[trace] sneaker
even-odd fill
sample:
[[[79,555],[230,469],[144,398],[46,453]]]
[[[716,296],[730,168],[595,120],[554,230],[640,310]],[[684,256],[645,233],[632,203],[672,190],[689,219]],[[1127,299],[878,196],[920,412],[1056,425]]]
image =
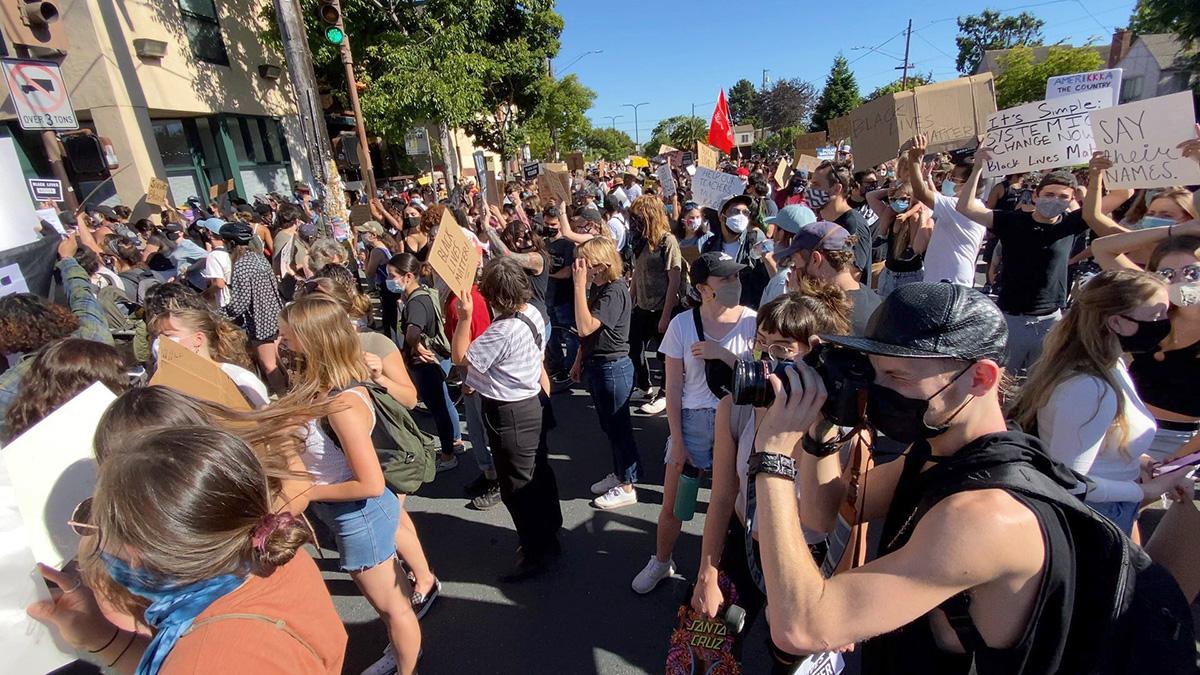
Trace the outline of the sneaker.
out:
[[[651,556],[649,562],[636,576],[631,585],[633,590],[640,594],[646,594],[652,591],[662,580],[672,576],[675,572],[675,567],[672,559],[665,563],[659,562],[655,556]]]
[[[596,508],[606,510],[619,508],[636,504],[637,502],[636,490],[626,491],[623,486],[617,485],[593,500],[593,504]]]
[[[492,485],[494,481],[489,480],[485,474],[481,473],[470,483],[463,487],[465,496],[472,499],[485,493]]]
[[[502,499],[500,489],[498,484],[494,484],[483,493],[472,499],[471,504],[476,510],[485,511],[494,508],[502,503]]]
[[[414,590],[411,596],[411,602],[418,621],[426,614],[436,598],[440,596],[441,585],[440,580],[435,578],[434,583],[427,595]]]
[[[665,395],[660,394],[643,404],[639,409],[641,413],[649,415],[655,415],[664,411],[666,406]]]
[[[361,675],[390,675],[398,672],[398,666],[394,652],[389,644],[381,658],[362,672]]]
[[[663,395],[661,390],[662,389],[656,386],[652,386],[642,391],[642,399],[647,402],[652,401]]]
[[[604,494],[614,487],[621,485],[621,481],[616,477],[614,473],[610,473],[603,479],[591,485],[590,489],[593,494],[597,496]]]
[[[444,471],[451,470],[458,466],[458,460],[456,456],[453,456],[448,460],[440,458],[440,455],[436,467],[436,472],[440,473]]]

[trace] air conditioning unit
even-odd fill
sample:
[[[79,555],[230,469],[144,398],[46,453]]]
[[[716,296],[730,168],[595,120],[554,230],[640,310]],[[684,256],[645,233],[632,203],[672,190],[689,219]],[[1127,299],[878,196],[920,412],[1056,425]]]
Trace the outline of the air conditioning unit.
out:
[[[133,39],[133,44],[136,55],[140,58],[155,59],[161,59],[166,55],[167,49],[167,43],[163,41],[145,38]]]

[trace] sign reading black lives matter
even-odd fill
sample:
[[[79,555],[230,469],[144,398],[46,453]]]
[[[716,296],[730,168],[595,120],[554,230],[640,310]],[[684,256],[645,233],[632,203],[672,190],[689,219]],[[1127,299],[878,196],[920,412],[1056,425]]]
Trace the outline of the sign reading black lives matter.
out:
[[[1088,163],[1095,148],[1089,114],[1108,106],[1111,101],[1111,94],[1105,90],[1087,92],[1046,101],[1034,102],[996,112],[987,118],[985,139],[981,145],[991,153],[982,175],[992,177]]]

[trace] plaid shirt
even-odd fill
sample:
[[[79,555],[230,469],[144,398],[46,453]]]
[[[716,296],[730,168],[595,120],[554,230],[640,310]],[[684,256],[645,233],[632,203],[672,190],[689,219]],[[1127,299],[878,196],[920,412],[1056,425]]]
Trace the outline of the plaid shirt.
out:
[[[87,274],[74,258],[65,258],[55,265],[60,274],[70,308],[79,320],[79,327],[70,336],[113,345],[113,339]],[[0,437],[7,437],[7,430],[5,420],[7,412],[19,393],[21,380],[32,364],[31,353],[16,363],[0,376]]]

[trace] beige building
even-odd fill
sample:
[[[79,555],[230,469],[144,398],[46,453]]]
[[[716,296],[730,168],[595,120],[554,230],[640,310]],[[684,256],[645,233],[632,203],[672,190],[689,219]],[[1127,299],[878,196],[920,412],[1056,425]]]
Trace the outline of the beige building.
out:
[[[210,185],[223,185],[232,179],[236,194],[248,200],[272,190],[288,193],[293,179],[306,179],[293,94],[282,54],[266,46],[258,33],[267,27],[260,17],[269,0],[129,0],[114,3],[103,0],[57,0],[62,18],[56,29],[64,29],[71,45],[62,54],[40,49],[32,56],[58,62],[80,125],[111,141],[119,165],[110,184],[101,187],[88,203],[126,204],[144,213],[154,210],[142,201],[152,176],[168,180],[171,201],[177,204],[194,195],[207,200]],[[52,177],[39,133],[20,130],[10,95],[5,86],[0,101],[0,135],[14,136],[26,177]],[[72,175],[72,182],[81,201],[100,181],[94,176]]]

